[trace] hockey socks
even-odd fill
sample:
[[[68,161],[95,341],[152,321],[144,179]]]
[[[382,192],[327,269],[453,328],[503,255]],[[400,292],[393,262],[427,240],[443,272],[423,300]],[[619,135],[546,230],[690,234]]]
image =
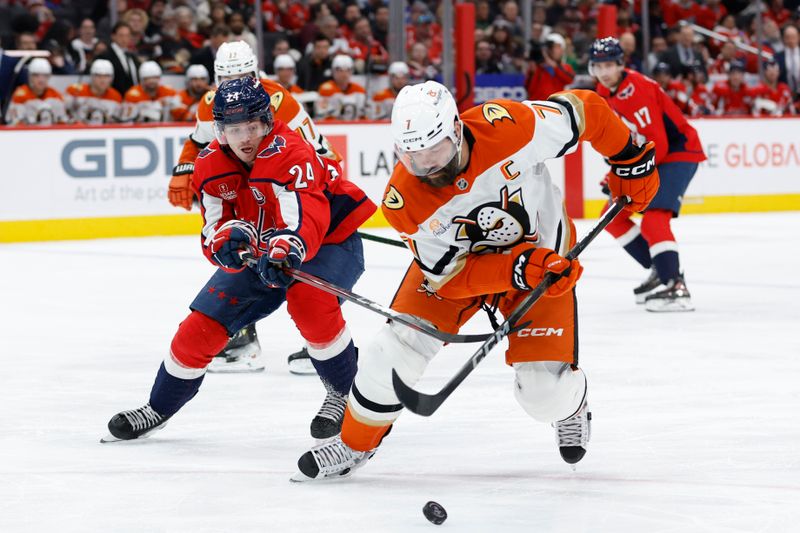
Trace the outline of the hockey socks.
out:
[[[615,220],[608,224],[606,230],[613,236],[629,255],[646,269],[651,268],[652,262],[648,243],[643,236],[639,227],[630,218],[626,218],[621,213]]]
[[[152,408],[163,417],[169,417],[173,415],[184,405],[196,395],[204,378],[204,374],[199,377],[192,379],[182,379],[171,375],[167,370],[163,362],[159,368],[155,381],[151,391],[149,402]]]
[[[649,253],[652,257],[653,264],[661,282],[666,284],[680,276],[680,267],[677,243],[671,229],[670,223],[673,215],[672,211],[661,209],[656,209],[645,212],[642,223],[642,233],[649,244]]]
[[[343,349],[339,349],[336,354],[328,358],[323,358],[332,351],[330,347],[324,350],[315,349],[311,344],[308,349],[311,361],[322,381],[333,390],[342,395],[348,394],[357,370],[357,351],[348,332],[346,336],[347,344]]]

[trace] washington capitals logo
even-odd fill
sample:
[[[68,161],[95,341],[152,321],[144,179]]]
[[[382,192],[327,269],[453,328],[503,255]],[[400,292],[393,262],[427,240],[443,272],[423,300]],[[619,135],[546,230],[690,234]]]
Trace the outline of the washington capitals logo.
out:
[[[286,145],[286,141],[281,135],[276,135],[270,145],[260,152],[257,156],[259,158],[268,158],[280,153]]]
[[[539,241],[538,226],[538,214],[533,226],[523,203],[521,189],[509,193],[508,187],[503,187],[500,193],[500,201],[487,203],[474,208],[467,216],[458,216],[453,218],[453,223],[461,224],[456,233],[456,240],[465,240],[470,242],[470,252],[478,252],[490,249],[501,249],[523,242],[535,243]]]
[[[622,100],[626,99],[630,97],[634,94],[635,88],[633,84],[631,84],[624,88],[618,93],[617,97]]]
[[[215,150],[207,147],[201,150],[198,155],[197,158],[202,159],[206,157],[215,152]]]

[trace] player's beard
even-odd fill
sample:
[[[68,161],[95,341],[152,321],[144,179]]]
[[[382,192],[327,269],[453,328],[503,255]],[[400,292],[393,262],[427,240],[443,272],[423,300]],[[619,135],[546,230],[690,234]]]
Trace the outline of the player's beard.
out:
[[[422,182],[437,188],[443,188],[453,184],[460,171],[460,150],[458,150],[451,160],[440,170],[430,175],[418,177]]]

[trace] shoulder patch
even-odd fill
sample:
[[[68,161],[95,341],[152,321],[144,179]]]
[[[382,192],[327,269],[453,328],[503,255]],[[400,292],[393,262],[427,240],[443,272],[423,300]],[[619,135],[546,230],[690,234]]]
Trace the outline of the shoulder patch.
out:
[[[627,99],[633,95],[635,91],[635,86],[631,82],[627,87],[623,88],[617,95],[617,97],[621,100]]]
[[[198,159],[202,159],[208,156],[216,151],[215,149],[212,149],[208,147],[204,147],[198,154],[197,157]]]
[[[501,121],[507,118],[512,122],[516,122],[509,112],[504,106],[494,102],[484,103],[482,107],[482,113],[485,120],[494,126],[494,122]]]
[[[279,135],[276,135],[270,145],[268,146],[257,155],[257,158],[261,158],[263,159],[268,158],[280,153],[285,146],[286,146],[286,142],[285,138]]]
[[[396,210],[402,209],[404,206],[404,198],[395,187],[390,185],[388,190],[383,200],[383,204],[387,209]]]
[[[215,91],[211,90],[206,93],[204,97],[204,101],[206,105],[211,105],[213,101],[215,95]]]
[[[273,108],[276,113],[284,101],[284,94],[280,91],[275,91],[270,97],[270,103]]]

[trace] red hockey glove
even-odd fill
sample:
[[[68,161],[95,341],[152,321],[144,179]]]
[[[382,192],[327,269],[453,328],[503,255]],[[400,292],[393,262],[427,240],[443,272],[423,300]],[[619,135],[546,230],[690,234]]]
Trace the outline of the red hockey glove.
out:
[[[551,249],[543,248],[528,248],[515,258],[512,276],[512,285],[519,290],[530,290],[541,282],[547,272],[554,272],[562,276],[545,291],[545,296],[552,297],[560,296],[572,289],[581,275],[583,268],[577,259],[569,260],[561,256]]]
[[[654,142],[650,141],[643,146],[637,147],[631,143],[621,152],[609,160],[611,170],[608,176],[608,187],[613,198],[618,198],[624,196],[630,197],[631,201],[627,208],[632,211],[641,212],[647,207],[659,189],[659,176],[655,161],[656,150]]]
[[[245,221],[237,220],[231,220],[224,223],[213,236],[207,246],[211,260],[225,270],[231,272],[239,272],[245,267],[240,255],[240,251],[246,251],[251,254],[256,255],[258,236],[255,227]]]
[[[182,207],[187,210],[191,210],[193,197],[193,193],[190,186],[194,170],[194,163],[180,163],[174,167],[172,177],[169,184],[168,195],[168,199],[171,204],[176,207]]]
[[[287,267],[295,269],[299,268],[305,258],[305,244],[299,236],[292,232],[287,231],[283,233],[273,234],[269,241],[267,253],[259,257],[258,272],[264,284],[274,288],[287,288],[293,279],[288,273],[284,272],[283,268]]]

